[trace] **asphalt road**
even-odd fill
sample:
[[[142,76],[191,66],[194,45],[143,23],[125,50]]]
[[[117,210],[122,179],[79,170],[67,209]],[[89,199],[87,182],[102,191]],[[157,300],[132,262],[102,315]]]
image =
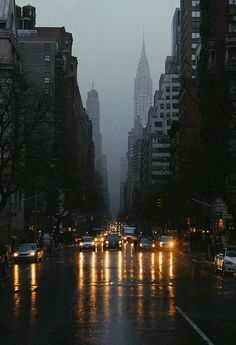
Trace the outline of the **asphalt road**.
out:
[[[147,345],[151,344],[166,345],[199,345],[203,344],[218,345],[236,345],[236,278],[224,277],[215,274],[211,265],[193,261],[175,252],[136,253],[130,245],[126,245],[122,252],[113,251],[103,252],[81,252],[75,247],[66,247],[55,252],[52,258],[46,258],[43,263],[14,265],[9,271],[7,278],[0,279],[0,345],[80,345],[104,345]]]

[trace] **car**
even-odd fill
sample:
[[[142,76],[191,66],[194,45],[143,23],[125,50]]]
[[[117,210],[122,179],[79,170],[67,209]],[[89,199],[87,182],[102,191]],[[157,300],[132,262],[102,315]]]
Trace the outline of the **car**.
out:
[[[175,244],[172,236],[160,236],[158,243],[159,243],[159,248],[162,249],[172,250],[174,248]]]
[[[79,247],[80,251],[87,250],[93,250],[95,251],[96,246],[93,237],[88,236],[84,236],[84,238],[83,236],[79,245]]]
[[[13,259],[14,263],[25,262],[25,261],[36,262],[36,263],[40,261],[42,262],[44,258],[44,253],[43,249],[39,248],[37,244],[38,243],[23,243],[25,244],[21,244],[17,251],[15,251],[13,255]]]
[[[152,240],[144,238],[142,238],[137,244],[137,250],[142,251],[147,251],[154,250],[155,248],[155,244]]]
[[[107,236],[104,243],[104,248],[105,250],[110,249],[114,249],[121,250],[122,248],[122,241],[120,236],[116,234],[111,234]]]
[[[226,248],[225,248],[215,256],[214,261],[215,272],[221,271],[223,275],[224,274],[231,274],[236,273],[236,247],[228,247]]]

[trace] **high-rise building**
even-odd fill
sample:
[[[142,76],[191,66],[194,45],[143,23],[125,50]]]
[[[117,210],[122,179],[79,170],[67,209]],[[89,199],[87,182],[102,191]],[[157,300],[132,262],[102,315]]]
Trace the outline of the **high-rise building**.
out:
[[[236,173],[235,169],[236,163],[236,103],[235,105],[236,94],[236,1],[232,0],[201,0],[201,7],[202,22],[201,31],[201,47],[199,77],[199,89],[201,109],[202,145],[203,145],[201,158],[203,158],[205,180],[207,189],[214,203],[219,197],[227,203],[234,218],[234,223],[236,218]],[[228,226],[229,238],[235,241],[236,239],[234,227]],[[222,213],[221,218],[225,216],[222,208],[216,211]],[[224,218],[225,222],[231,219]]]
[[[4,97],[3,100],[1,98],[1,118],[0,122],[1,140],[0,150],[1,152],[0,158],[1,174],[1,191],[0,199],[4,200],[8,196],[7,202],[4,208],[0,213],[0,238],[6,241],[9,241],[11,235],[18,236],[24,226],[24,195],[21,187],[17,189],[12,181],[14,181],[13,166],[18,163],[18,158],[21,163],[24,157],[24,152],[16,154],[14,150],[17,148],[17,142],[19,138],[12,133],[12,129],[17,130],[20,132],[23,130],[23,121],[21,121],[13,115],[10,121],[7,109],[10,109],[13,103],[9,103],[3,112]],[[14,77],[14,72],[20,68],[21,68],[21,57],[17,42],[16,19],[15,0],[0,0],[0,77],[2,90],[10,84],[9,80]],[[8,142],[11,142],[14,138],[14,145],[6,144],[3,136],[8,136]],[[13,165],[6,158],[10,159],[15,157]],[[6,151],[8,145],[9,152]],[[0,98],[3,95],[1,91]],[[9,99],[7,102],[11,102]]]
[[[134,121],[140,121],[143,126],[146,124],[148,117],[148,111],[152,104],[152,82],[149,65],[146,53],[144,39],[142,49],[141,56],[139,60],[138,67],[134,84]]]
[[[52,198],[56,199],[57,189],[64,190],[65,205],[66,209],[72,208],[77,211],[80,206],[87,197],[89,184],[94,174],[94,167],[93,163],[94,157],[91,133],[91,124],[85,111],[83,106],[77,79],[77,58],[72,55],[73,38],[71,33],[66,32],[65,27],[35,27],[35,8],[31,6],[26,6],[22,8],[17,7],[18,25],[18,43],[21,51],[23,62],[23,69],[28,78],[33,82],[34,86],[42,90],[45,94],[49,94],[54,103],[50,106],[48,126],[43,128],[42,132],[37,133],[38,138],[47,131],[50,135],[50,140],[41,142],[40,149],[40,154],[45,153],[42,158],[44,165],[48,167],[49,189],[56,190],[54,194],[50,192],[48,199]],[[56,205],[57,200],[53,201],[49,200],[48,205],[40,200],[35,200],[31,198],[33,205],[28,205],[30,210],[34,206],[34,210],[39,214],[38,220],[42,216],[42,224],[47,216],[45,206],[50,214],[57,214],[58,212],[52,209]],[[38,159],[38,152],[32,152],[34,159]],[[30,190],[29,193],[37,195],[34,191]],[[79,184],[83,184],[83,188],[80,188]]]
[[[179,121],[179,104],[180,82],[179,74],[177,73],[178,67],[175,63],[175,57],[171,56],[166,57],[165,74],[160,75],[159,86],[159,90],[156,91],[154,97],[154,106],[150,108],[148,121],[143,134],[141,156],[141,188],[143,189],[152,184],[162,184],[169,180],[170,176],[171,141],[168,132],[170,129],[173,121]]]
[[[180,106],[180,127],[177,146],[178,146],[178,167],[176,171],[178,170],[185,181],[185,174],[189,174],[190,171],[196,163],[198,159],[201,141],[200,128],[200,123],[201,119],[199,107],[198,92],[197,65],[197,53],[200,42],[200,25],[201,23],[200,0],[181,0],[180,12],[181,24],[180,57],[180,73],[181,83]]]
[[[94,88],[92,85],[92,89],[88,92],[87,96],[86,105],[86,111],[88,115],[92,122],[93,130],[93,139],[95,150],[95,168],[101,175],[102,171],[102,143],[100,129],[100,106],[98,93]]]
[[[138,65],[136,76],[134,83],[134,126],[129,133],[128,138],[128,153],[127,151],[128,166],[127,183],[126,204],[128,208],[132,208],[133,200],[133,194],[136,189],[140,187],[140,180],[141,158],[141,145],[142,139],[143,129],[146,124],[148,120],[148,113],[150,108],[152,104],[152,82],[149,65],[146,53],[144,38],[143,42],[141,54]]]

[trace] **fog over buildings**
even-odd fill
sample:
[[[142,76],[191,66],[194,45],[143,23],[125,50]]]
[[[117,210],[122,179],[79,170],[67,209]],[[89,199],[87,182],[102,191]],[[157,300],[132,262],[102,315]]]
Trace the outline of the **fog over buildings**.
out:
[[[66,7],[65,2],[61,0],[50,2],[46,0],[31,0],[30,4],[36,7],[37,17],[37,26],[65,26],[66,30],[73,34],[73,55],[78,57],[78,75],[79,85],[85,108],[86,104],[87,92],[91,89],[92,81],[96,82],[95,87],[99,94],[101,130],[103,146],[103,153],[107,155],[107,159],[111,197],[111,207],[114,214],[119,207],[120,173],[120,157],[127,152],[128,144],[128,133],[133,126],[134,116],[134,90],[133,85],[142,47],[143,31],[145,35],[146,52],[150,67],[150,73],[153,80],[153,91],[158,88],[158,80],[164,68],[166,55],[170,55],[171,30],[170,25],[175,9],[179,4],[179,0],[128,0],[124,1],[112,0],[71,0]],[[23,0],[17,0],[17,4],[21,6],[28,4]]]

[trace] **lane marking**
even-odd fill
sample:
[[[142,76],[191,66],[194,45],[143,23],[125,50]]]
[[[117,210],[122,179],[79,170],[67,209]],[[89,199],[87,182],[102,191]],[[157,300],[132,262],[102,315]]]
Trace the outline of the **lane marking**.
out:
[[[177,306],[175,307],[176,309],[181,315],[193,328],[208,345],[214,345],[213,343],[201,330],[188,316],[180,307]]]

